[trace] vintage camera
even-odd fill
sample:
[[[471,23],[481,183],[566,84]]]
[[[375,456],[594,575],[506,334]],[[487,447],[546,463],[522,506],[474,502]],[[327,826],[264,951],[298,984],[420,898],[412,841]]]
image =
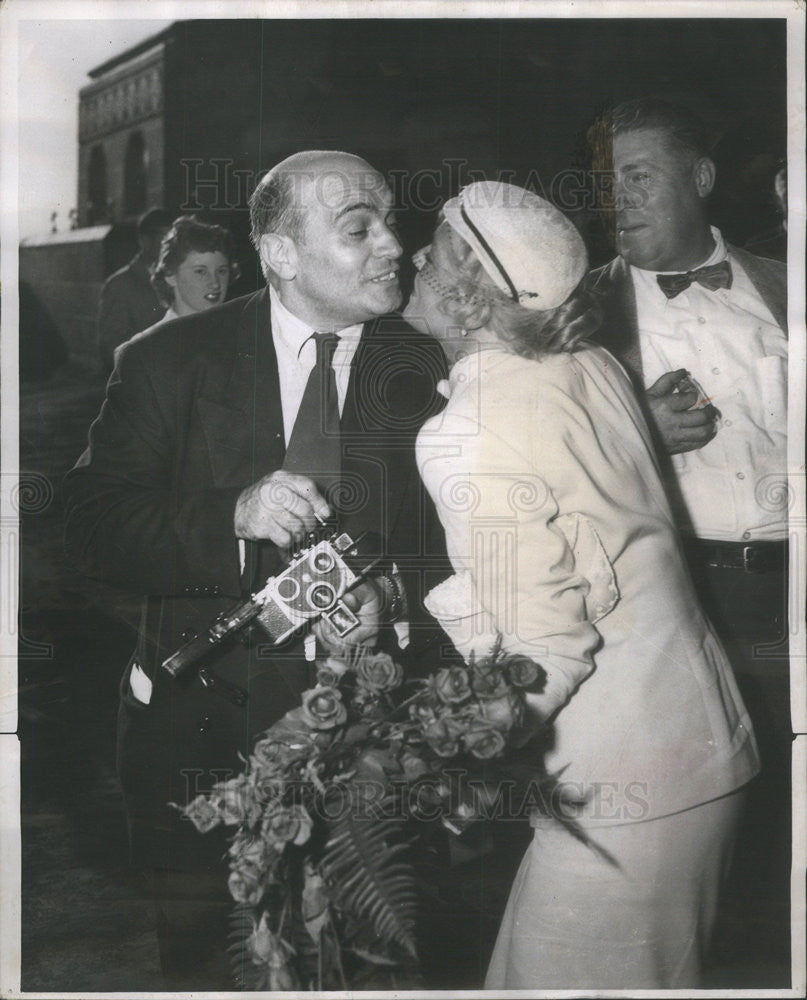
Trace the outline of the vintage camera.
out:
[[[203,634],[193,637],[161,664],[173,677],[179,677],[221,641],[254,623],[262,627],[274,644],[279,643],[306,624],[324,615],[340,636],[345,636],[360,623],[342,601],[342,596],[363,578],[378,563],[361,555],[361,544],[366,534],[354,540],[347,532],[335,532],[327,537],[318,539],[316,534],[309,536],[310,544],[295,554],[286,569],[276,577],[270,577],[263,588],[255,593],[246,601],[219,616]]]
[[[336,538],[323,540],[305,549],[279,576],[270,578],[260,594],[263,604],[255,619],[276,643],[280,642],[306,623],[322,615],[327,618],[340,636],[345,635],[358,625],[358,620],[340,600],[341,596],[359,581],[363,573],[354,571],[342,557],[350,554],[359,555],[352,538],[346,533],[341,533]]]

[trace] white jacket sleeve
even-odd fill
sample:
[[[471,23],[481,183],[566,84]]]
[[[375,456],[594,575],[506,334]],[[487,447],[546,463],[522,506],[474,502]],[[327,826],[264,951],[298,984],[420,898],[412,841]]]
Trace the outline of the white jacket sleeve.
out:
[[[486,654],[497,631],[502,635],[504,649],[533,657],[548,672],[544,692],[530,696],[531,704],[544,719],[556,713],[594,668],[593,653],[600,639],[587,614],[588,580],[578,571],[570,542],[557,520],[559,507],[545,479],[538,473],[533,450],[523,428],[508,426],[505,418],[479,423],[478,397],[469,396],[448,407],[440,420],[427,425],[417,444],[422,477],[434,501],[446,533],[448,551],[461,584],[432,596],[430,608],[464,656]]]

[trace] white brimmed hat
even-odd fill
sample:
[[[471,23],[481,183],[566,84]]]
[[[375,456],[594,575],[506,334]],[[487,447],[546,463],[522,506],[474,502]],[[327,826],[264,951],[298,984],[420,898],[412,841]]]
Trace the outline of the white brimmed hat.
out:
[[[549,202],[522,188],[502,182],[482,181],[468,185],[454,198],[444,204],[443,213],[447,222],[471,247],[495,285],[516,302],[530,310],[547,310],[561,305],[581,280],[589,267],[585,245],[574,225]]]

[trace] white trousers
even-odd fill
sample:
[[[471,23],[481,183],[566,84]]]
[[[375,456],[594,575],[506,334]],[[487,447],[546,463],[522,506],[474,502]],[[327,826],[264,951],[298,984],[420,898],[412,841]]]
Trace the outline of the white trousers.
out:
[[[513,885],[486,978],[485,989],[656,989],[697,988],[700,982],[701,961],[713,929],[720,886],[728,866],[744,792],[740,791],[673,815],[633,824],[588,829],[587,834],[619,863],[616,868],[555,823],[542,821],[522,862]]]

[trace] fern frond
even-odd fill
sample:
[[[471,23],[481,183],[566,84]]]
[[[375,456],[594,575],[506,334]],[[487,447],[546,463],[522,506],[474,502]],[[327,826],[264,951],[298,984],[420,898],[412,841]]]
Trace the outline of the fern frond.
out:
[[[384,944],[396,946],[413,959],[417,958],[414,933],[415,915],[417,903],[413,868],[399,856],[409,846],[402,841],[403,820],[392,815],[392,799],[383,799],[374,809],[349,809],[334,825],[320,867],[338,908],[357,923],[367,925]]]
[[[230,960],[231,973],[236,987],[239,991],[265,989],[265,973],[251,962],[248,955],[247,942],[255,927],[255,912],[253,906],[240,903],[235,905],[229,916],[230,929],[228,935],[230,942],[227,947]]]

